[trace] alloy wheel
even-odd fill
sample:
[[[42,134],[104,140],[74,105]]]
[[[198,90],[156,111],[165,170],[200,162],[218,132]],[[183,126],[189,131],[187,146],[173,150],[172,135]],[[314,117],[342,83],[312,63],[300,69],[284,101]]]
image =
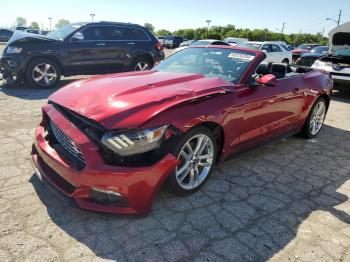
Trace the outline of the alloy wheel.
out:
[[[312,135],[316,135],[320,130],[323,124],[323,122],[325,118],[326,108],[325,103],[322,101],[321,101],[317,103],[317,104],[314,108],[313,112],[310,119],[310,132]]]
[[[148,63],[147,62],[143,62],[141,61],[137,63],[135,67],[135,71],[144,71],[149,69],[150,68]]]
[[[176,168],[175,173],[177,182],[180,187],[186,190],[191,190],[197,187],[205,180],[209,173],[214,161],[214,147],[212,141],[207,135],[199,134],[189,139],[182,148],[179,154],[178,158],[182,163]]]
[[[44,86],[49,86],[53,83],[54,83],[57,78],[57,73],[55,68],[51,65],[47,63],[42,63],[35,66],[32,73],[33,80],[39,85]]]

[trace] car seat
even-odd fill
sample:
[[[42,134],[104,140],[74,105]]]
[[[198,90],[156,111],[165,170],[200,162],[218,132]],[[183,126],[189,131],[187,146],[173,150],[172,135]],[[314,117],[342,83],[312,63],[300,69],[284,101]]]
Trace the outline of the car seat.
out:
[[[275,75],[277,79],[285,78],[287,71],[287,66],[283,63],[273,63],[271,66],[271,73]]]
[[[261,62],[256,70],[256,74],[260,75],[264,75],[272,73],[271,72],[271,67],[272,63],[270,62],[262,62],[262,64]]]

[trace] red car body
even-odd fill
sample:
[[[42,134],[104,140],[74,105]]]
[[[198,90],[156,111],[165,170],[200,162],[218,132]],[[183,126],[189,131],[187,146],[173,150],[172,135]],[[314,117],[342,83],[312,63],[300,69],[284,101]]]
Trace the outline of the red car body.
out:
[[[74,82],[61,89],[49,97],[50,103],[43,107],[43,120],[36,130],[32,154],[33,163],[38,173],[53,186],[68,197],[73,199],[82,208],[98,211],[118,213],[146,213],[150,211],[153,200],[159,188],[179,163],[177,158],[169,153],[150,165],[139,167],[125,167],[106,164],[94,142],[62,113],[55,104],[71,110],[80,115],[90,119],[108,129],[127,129],[152,127],[167,124],[183,134],[196,125],[206,125],[218,127],[222,135],[218,162],[224,161],[230,155],[276,138],[300,131],[314,102],[318,97],[323,96],[329,101],[332,87],[332,81],[328,74],[316,71],[278,80],[275,86],[250,87],[249,80],[259,64],[265,57],[264,53],[249,50],[255,57],[236,85],[219,78],[208,78],[198,74],[172,73],[153,71],[126,73],[94,77],[90,79]],[[76,143],[85,159],[86,165],[81,171],[69,165],[45,139],[45,123],[49,119],[54,122],[62,132]],[[128,203],[120,206],[102,205],[91,200],[91,191],[94,187],[99,190],[117,192]],[[167,131],[167,138],[173,135],[171,131]],[[239,49],[234,47],[219,47],[224,48]]]

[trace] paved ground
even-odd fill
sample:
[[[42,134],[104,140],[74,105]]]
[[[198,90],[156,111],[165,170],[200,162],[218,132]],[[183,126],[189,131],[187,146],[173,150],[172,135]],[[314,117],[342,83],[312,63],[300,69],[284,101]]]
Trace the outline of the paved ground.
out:
[[[39,182],[33,172],[28,159],[35,127],[40,119],[41,112],[40,107],[53,90],[43,91],[22,87],[22,88],[0,88],[0,261],[99,261],[103,260],[132,261],[267,261],[350,261],[350,97],[350,93],[335,93],[325,125],[318,139],[308,141],[293,137],[259,148],[227,162],[219,167],[201,191],[189,197],[177,197],[162,189],[156,200],[151,214],[145,217],[115,216],[89,212],[70,208],[61,203],[55,195]]]

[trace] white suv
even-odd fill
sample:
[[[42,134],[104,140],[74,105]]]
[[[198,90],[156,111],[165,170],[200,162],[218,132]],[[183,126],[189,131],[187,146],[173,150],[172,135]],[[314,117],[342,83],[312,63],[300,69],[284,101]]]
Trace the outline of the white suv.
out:
[[[292,60],[292,52],[285,49],[281,44],[274,42],[257,42],[250,41],[243,43],[238,45],[238,46],[246,48],[251,49],[262,51],[266,53],[266,57],[264,61],[264,62],[283,63],[289,64]]]

